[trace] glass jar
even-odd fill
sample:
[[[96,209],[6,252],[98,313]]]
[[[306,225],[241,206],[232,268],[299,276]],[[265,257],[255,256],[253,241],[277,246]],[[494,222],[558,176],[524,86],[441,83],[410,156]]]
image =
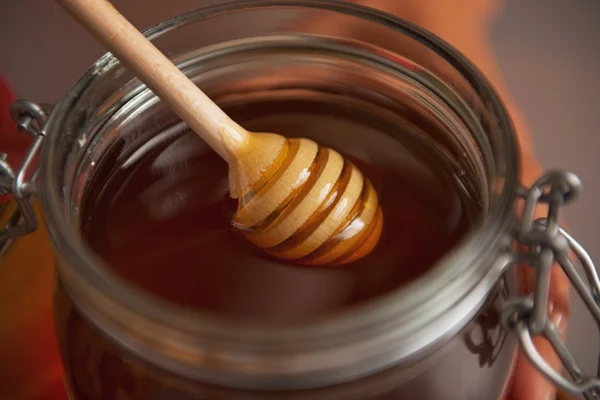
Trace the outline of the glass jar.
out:
[[[239,1],[204,8],[179,16],[149,29],[144,33],[211,97],[220,104],[295,101],[337,105],[373,121],[386,140],[373,139],[372,145],[388,157],[395,141],[407,140],[392,129],[400,124],[412,126],[413,137],[441,157],[468,194],[475,217],[471,232],[427,273],[394,292],[308,324],[289,324],[275,327],[259,323],[241,323],[187,309],[149,295],[114,274],[86,244],[81,233],[81,208],[100,163],[114,162],[156,139],[185,134],[185,127],[160,101],[109,53],[99,59],[55,107],[41,125],[31,157],[41,148],[37,188],[56,260],[55,317],[68,390],[72,399],[391,399],[502,399],[513,371],[518,340],[526,346],[528,335],[542,333],[528,326],[526,317],[544,318],[534,304],[519,297],[515,262],[526,258],[511,249],[515,237],[532,248],[532,254],[555,245],[548,237],[569,238],[552,223],[546,225],[527,219],[538,202],[569,201],[579,189],[579,182],[569,173],[551,173],[530,190],[519,187],[519,155],[515,135],[504,108],[483,76],[453,48],[416,26],[370,9],[338,2],[253,0]],[[319,141],[360,157],[362,149],[353,148],[336,129],[327,134],[319,133]],[[325,25],[314,21],[361,27],[350,38],[321,31]],[[22,102],[14,106],[16,117],[23,124],[35,116],[36,105]],[[17,197],[26,198],[34,186],[18,179],[10,186]],[[523,221],[516,219],[515,206],[519,198],[527,200]],[[29,203],[20,202],[26,215]]]

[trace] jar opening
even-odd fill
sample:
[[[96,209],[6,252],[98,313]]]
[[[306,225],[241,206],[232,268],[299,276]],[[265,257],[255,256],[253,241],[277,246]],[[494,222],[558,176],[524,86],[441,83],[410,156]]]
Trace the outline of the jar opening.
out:
[[[300,101],[316,94],[337,106],[349,105],[369,116],[378,113],[378,129],[407,133],[397,127],[405,123],[418,128],[419,140],[426,139],[430,149],[446,162],[469,199],[476,222],[469,236],[438,262],[434,269],[400,290],[308,325],[282,324],[276,330],[252,323],[235,323],[181,309],[132,288],[109,271],[81,239],[81,207],[100,164],[108,161],[122,165],[146,145],[182,136],[185,127],[144,87],[108,55],[99,61],[55,109],[48,125],[48,140],[43,159],[43,201],[49,228],[59,254],[59,270],[65,286],[87,316],[109,335],[141,353],[149,346],[162,346],[163,351],[154,351],[148,356],[189,375],[201,375],[219,382],[219,371],[202,364],[201,358],[207,351],[220,353],[227,342],[227,353],[217,356],[226,368],[234,366],[244,384],[253,385],[265,379],[278,385],[294,385],[299,376],[310,376],[311,385],[340,378],[338,372],[346,367],[359,375],[412,356],[453,333],[485,296],[485,290],[473,291],[484,280],[494,281],[489,267],[501,250],[496,245],[507,231],[516,180],[516,151],[512,131],[502,107],[485,81],[460,55],[418,28],[384,14],[357,6],[314,1],[277,4],[270,1],[241,2],[189,13],[146,32],[161,47],[176,46],[174,59],[210,96],[231,107],[247,106],[252,96],[276,103],[290,97]],[[321,35],[320,31],[289,33],[289,28],[316,12],[328,12],[339,18],[359,19],[411,43],[410,56],[398,52],[395,45]],[[244,12],[265,13],[276,21],[286,20],[285,33],[266,23],[275,32],[237,32],[245,38],[227,37],[230,32],[217,32],[214,45],[198,44],[188,36],[191,31],[224,24],[222,18],[237,18]],[[367,143],[380,151],[377,156],[392,162],[409,162],[412,155],[398,147],[392,135]],[[264,370],[249,373],[246,361],[255,358],[267,364]],[[369,148],[348,144],[347,151],[359,157],[369,154]],[[282,368],[279,361],[290,354],[302,355],[295,364]],[[468,297],[471,305],[449,312],[451,305]],[[369,348],[381,357],[361,355],[360,348]],[[136,331],[137,341],[126,341],[131,328]],[[339,147],[344,142],[338,138],[331,145]],[[389,345],[394,344],[396,352],[389,356]],[[182,33],[188,41],[174,40]],[[428,66],[420,60],[434,58]],[[258,350],[267,345],[269,355]],[[162,339],[177,337],[177,342]]]

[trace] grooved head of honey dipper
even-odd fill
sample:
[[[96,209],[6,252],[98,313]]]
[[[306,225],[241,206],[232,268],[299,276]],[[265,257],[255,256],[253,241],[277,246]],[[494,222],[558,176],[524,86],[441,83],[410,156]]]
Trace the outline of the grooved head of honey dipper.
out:
[[[274,257],[305,265],[337,265],[349,263],[369,254],[377,244],[382,231],[383,217],[376,191],[371,183],[354,164],[334,150],[320,146],[308,139],[286,139],[276,157],[270,157],[273,161],[251,185],[240,185],[246,189],[238,197],[238,208],[232,219],[233,225],[241,230],[248,240]],[[243,182],[243,171],[238,168],[237,179]]]

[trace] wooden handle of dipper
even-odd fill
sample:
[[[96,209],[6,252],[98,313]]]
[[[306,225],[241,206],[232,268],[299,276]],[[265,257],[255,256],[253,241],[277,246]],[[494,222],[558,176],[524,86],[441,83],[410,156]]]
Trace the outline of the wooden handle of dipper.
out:
[[[67,11],[100,42],[107,48],[161,99],[169,104],[171,109],[183,120],[224,159],[230,164],[235,156],[246,149],[250,134],[231,119],[137,29],[106,0],[55,0]]]

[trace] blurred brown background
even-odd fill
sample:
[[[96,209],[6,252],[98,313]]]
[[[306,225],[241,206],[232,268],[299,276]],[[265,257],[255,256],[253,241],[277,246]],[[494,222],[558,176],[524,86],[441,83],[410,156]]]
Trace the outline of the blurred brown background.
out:
[[[565,212],[572,231],[600,265],[600,213],[595,205],[600,199],[600,180],[593,175],[599,170],[598,153],[600,149],[600,27],[600,2],[596,0],[505,0],[506,6],[493,30],[493,44],[505,78],[534,135],[537,154],[545,168],[569,168],[583,179],[585,190],[583,198]],[[18,96],[38,101],[53,102],[60,98],[84,72],[104,51],[91,37],[74,23],[53,2],[45,0],[0,0],[0,72],[12,85]],[[209,0],[113,0],[114,5],[141,29],[166,18],[206,4]],[[569,330],[569,344],[587,372],[595,371],[598,352],[598,332],[579,300],[575,298],[572,320]]]

